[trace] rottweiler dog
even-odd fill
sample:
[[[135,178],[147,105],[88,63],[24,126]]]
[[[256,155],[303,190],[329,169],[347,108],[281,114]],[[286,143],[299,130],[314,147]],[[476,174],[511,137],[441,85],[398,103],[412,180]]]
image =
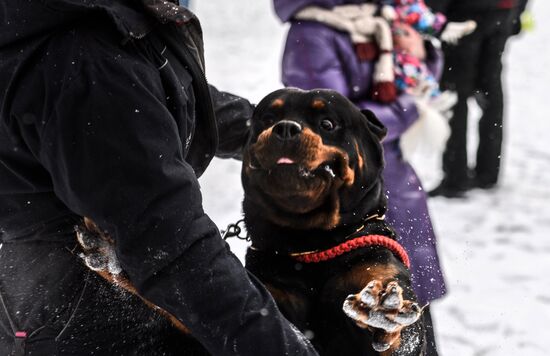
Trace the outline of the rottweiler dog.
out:
[[[251,123],[251,134],[243,154],[242,182],[245,194],[243,203],[244,219],[252,242],[246,256],[246,267],[263,281],[272,294],[283,314],[310,339],[322,355],[396,355],[403,356],[422,355],[425,345],[424,327],[422,313],[410,284],[407,255],[395,239],[395,233],[384,221],[386,202],[382,180],[383,160],[381,141],[387,131],[372,112],[359,110],[346,98],[334,91],[321,89],[317,90],[281,89],[266,96],[255,109]],[[86,265],[112,283],[134,294],[138,294],[119,266],[114,249],[114,242],[91,221],[85,218],[85,223],[76,230]],[[169,320],[183,333],[190,336],[188,328],[171,315],[144,299],[145,303]]]
[[[321,89],[308,91],[289,88],[273,92],[258,103],[251,122],[251,135],[243,157],[242,180],[245,194],[243,209],[246,226],[252,242],[246,257],[246,267],[263,281],[272,294],[284,315],[308,336],[322,355],[421,355],[425,346],[422,312],[411,287],[407,255],[395,239],[395,233],[383,218],[386,206],[382,175],[383,157],[381,141],[387,131],[371,111],[361,111],[346,98],[334,91]]]

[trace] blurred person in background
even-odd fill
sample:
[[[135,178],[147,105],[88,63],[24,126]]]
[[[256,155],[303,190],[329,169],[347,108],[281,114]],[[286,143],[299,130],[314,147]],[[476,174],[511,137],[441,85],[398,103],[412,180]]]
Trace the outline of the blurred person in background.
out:
[[[508,38],[521,30],[520,14],[526,9],[527,0],[426,0],[428,5],[446,15],[449,21],[459,21],[472,20],[477,23],[477,28],[473,33],[460,39],[456,45],[444,44],[445,66],[441,81],[442,89],[454,91],[458,94],[458,101],[454,107],[450,122],[451,132],[443,157],[443,170],[444,176],[439,186],[429,192],[429,196],[442,196],[450,198],[462,198],[468,190],[473,188],[490,189],[497,186],[501,166],[503,133],[504,97],[501,77],[503,67],[502,58]],[[483,112],[478,125],[479,143],[477,149],[475,168],[469,169],[467,155],[468,100],[473,96]]]

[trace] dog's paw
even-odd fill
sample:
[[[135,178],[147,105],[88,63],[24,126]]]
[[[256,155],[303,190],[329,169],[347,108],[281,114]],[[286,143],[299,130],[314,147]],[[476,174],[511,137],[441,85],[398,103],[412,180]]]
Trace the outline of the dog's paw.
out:
[[[373,280],[358,294],[349,295],[346,299],[343,305],[343,309],[346,315],[350,318],[360,327],[373,331],[373,348],[378,352],[384,352],[397,343],[400,337],[401,330],[405,327],[414,323],[420,318],[422,311],[417,303],[403,299],[403,291],[397,281],[391,281],[384,285],[380,280]]]
[[[75,227],[77,239],[83,251],[79,255],[84,261],[87,267],[96,272],[108,273],[114,277],[122,273],[122,269],[116,255],[114,243],[110,238],[94,229],[90,229],[89,226],[84,225]]]

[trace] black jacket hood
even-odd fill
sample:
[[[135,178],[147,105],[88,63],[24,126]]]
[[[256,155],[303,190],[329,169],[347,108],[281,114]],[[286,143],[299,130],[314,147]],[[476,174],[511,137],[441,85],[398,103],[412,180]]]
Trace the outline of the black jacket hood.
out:
[[[157,22],[155,18],[149,14],[144,4],[147,0],[3,0],[0,4],[0,47],[6,46],[21,40],[36,36],[40,36],[78,21],[88,20],[95,15],[106,14],[112,21],[124,38],[140,38],[146,35]],[[188,17],[194,18],[193,14],[188,11]]]

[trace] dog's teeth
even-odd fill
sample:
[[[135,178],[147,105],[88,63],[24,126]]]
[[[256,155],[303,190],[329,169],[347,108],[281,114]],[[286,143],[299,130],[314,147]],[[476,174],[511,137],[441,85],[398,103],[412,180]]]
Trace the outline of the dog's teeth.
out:
[[[257,170],[259,168],[255,166],[250,163],[249,164],[249,168],[253,170]]]
[[[300,167],[299,172],[300,176],[304,178],[310,178],[315,176],[312,172],[302,167]]]
[[[329,165],[325,165],[324,168],[324,170],[330,174],[333,178],[336,176],[334,172],[330,166]]]

